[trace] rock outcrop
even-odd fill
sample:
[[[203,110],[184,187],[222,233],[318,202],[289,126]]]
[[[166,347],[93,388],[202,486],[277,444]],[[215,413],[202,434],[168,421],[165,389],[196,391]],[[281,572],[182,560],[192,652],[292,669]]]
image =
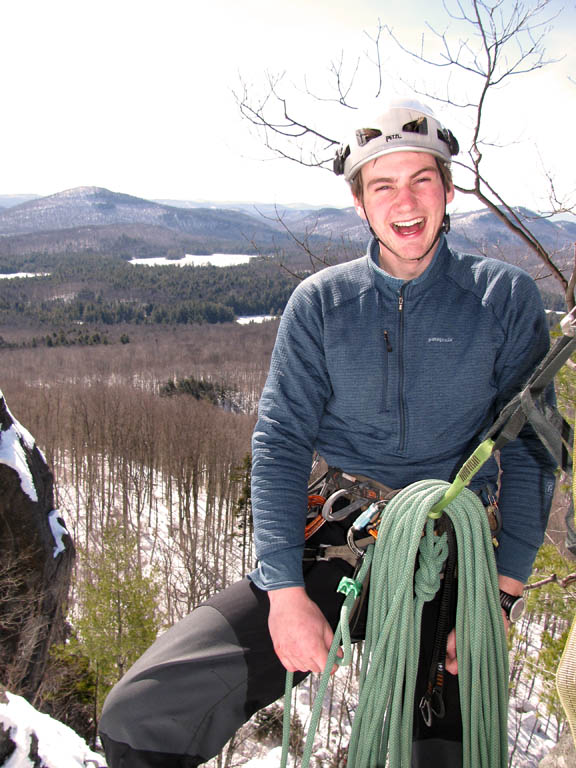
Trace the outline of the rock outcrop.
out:
[[[557,744],[543,760],[538,764],[538,768],[573,768],[576,764],[576,750],[574,741],[570,729],[567,725]]]
[[[30,434],[11,414],[0,391],[0,539],[2,543],[0,563],[0,681],[12,691],[32,700],[41,683],[52,643],[64,639],[65,615],[74,551],[73,543],[54,505],[53,477],[44,457]]]

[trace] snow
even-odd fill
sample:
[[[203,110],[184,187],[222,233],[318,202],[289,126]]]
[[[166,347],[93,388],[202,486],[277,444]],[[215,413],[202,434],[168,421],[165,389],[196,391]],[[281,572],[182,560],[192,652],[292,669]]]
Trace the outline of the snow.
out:
[[[260,323],[272,320],[277,319],[277,316],[271,315],[255,315],[253,316],[242,316],[237,318],[236,322],[242,325],[253,323]]]
[[[7,430],[0,431],[0,463],[10,467],[16,471],[19,476],[22,490],[33,502],[38,502],[38,497],[31,473],[29,469],[22,443],[30,450],[34,449],[35,441],[30,432],[15,419],[5,403],[5,409],[12,421],[11,427]],[[49,515],[49,523],[55,543],[54,552],[54,557],[66,549],[61,538],[69,532],[59,518],[57,510],[53,510]],[[2,394],[0,389],[0,399]]]
[[[210,265],[220,267],[225,267],[248,263],[251,259],[256,258],[256,255],[238,254],[227,254],[197,255],[187,254],[182,258],[177,260],[169,259],[163,257],[132,259],[129,263],[137,265],[156,266],[205,266]]]
[[[277,747],[269,751],[268,755],[267,755],[262,758],[255,758],[243,764],[242,768],[277,768],[280,764],[282,752],[282,747]]]
[[[53,555],[54,559],[61,552],[65,551],[65,546],[62,539],[64,535],[68,535],[68,532],[59,514],[58,510],[54,510],[49,513],[49,522],[52,534],[56,544],[54,548]]]
[[[0,274],[0,279],[28,278],[40,277],[44,276],[48,276],[49,273],[38,273],[18,272],[20,273]]]
[[[35,443],[34,439],[28,431],[14,419],[7,406],[5,406],[7,411],[13,422],[10,428],[0,432],[0,463],[7,465],[16,471],[20,478],[21,489],[34,503],[39,500],[27,462],[22,442],[31,450]],[[0,390],[0,397],[3,395]]]
[[[0,703],[0,722],[5,730],[9,730],[11,739],[16,745],[16,749],[3,765],[3,768],[27,768],[34,765],[29,756],[33,732],[38,738],[38,755],[46,768],[99,768],[107,765],[104,758],[91,750],[86,743],[69,727],[36,710],[22,697],[6,692],[8,703]]]

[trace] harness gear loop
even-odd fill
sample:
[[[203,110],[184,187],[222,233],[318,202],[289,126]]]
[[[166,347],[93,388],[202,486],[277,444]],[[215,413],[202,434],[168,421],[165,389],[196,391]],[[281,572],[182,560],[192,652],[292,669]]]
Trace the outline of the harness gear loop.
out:
[[[354,512],[364,509],[374,502],[388,502],[398,493],[400,489],[393,489],[379,482],[367,477],[344,472],[336,467],[329,467],[326,472],[309,486],[308,506],[310,515],[311,510],[320,507],[317,517],[331,522],[344,520]],[[349,504],[343,504],[346,499]],[[336,503],[337,509],[333,509]]]

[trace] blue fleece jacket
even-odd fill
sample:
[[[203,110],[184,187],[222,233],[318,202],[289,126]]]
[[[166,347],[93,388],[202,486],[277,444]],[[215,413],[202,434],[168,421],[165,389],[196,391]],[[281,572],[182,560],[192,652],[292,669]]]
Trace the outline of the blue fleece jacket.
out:
[[[426,478],[451,480],[504,405],[515,395],[549,347],[549,334],[540,295],[534,282],[523,270],[496,260],[451,252],[443,236],[433,260],[424,273],[408,283],[390,276],[378,267],[378,244],[373,240],[365,257],[320,271],[298,284],[283,313],[253,436],[252,503],[258,568],[249,576],[263,590],[303,584],[302,555],[307,507],[307,486],[314,450],[332,466],[370,477],[396,489]],[[529,426],[500,452],[502,475],[499,504],[504,522],[497,551],[499,573],[525,582],[544,536],[554,487],[554,462]],[[498,466],[492,458],[473,481],[472,489],[497,480]]]

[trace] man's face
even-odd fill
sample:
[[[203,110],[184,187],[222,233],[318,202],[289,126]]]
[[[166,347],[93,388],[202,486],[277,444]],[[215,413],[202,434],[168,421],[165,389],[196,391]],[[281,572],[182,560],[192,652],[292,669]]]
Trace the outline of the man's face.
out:
[[[424,271],[432,259],[435,249],[430,249],[442,223],[445,212],[445,202],[452,202],[454,195],[453,187],[445,192],[440,174],[434,156],[426,153],[405,151],[388,154],[362,166],[363,200],[354,197],[355,206],[359,215],[368,221],[380,240],[380,265],[391,274],[406,279],[411,279]]]

